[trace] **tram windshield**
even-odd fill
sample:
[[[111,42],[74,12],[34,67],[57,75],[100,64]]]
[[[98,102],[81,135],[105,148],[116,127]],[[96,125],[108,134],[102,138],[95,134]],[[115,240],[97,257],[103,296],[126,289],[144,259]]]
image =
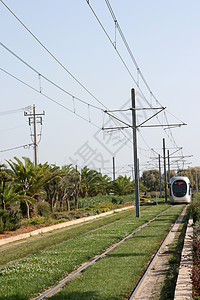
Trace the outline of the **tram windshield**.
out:
[[[187,185],[185,181],[181,180],[176,180],[173,184],[173,192],[174,196],[179,197],[184,197],[186,195],[187,191]]]

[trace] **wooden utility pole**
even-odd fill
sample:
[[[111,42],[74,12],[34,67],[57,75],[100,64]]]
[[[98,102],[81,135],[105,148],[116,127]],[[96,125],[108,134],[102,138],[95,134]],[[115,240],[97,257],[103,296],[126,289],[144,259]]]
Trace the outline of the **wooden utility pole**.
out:
[[[33,108],[33,116],[34,132],[34,158],[35,166],[39,165],[38,164],[38,151],[37,136],[37,132],[36,117],[36,107],[34,103]]]
[[[33,137],[34,155],[34,163],[36,167],[38,164],[38,151],[37,134],[37,123],[40,123],[42,126],[42,115],[46,114],[45,113],[45,112],[38,114],[36,114],[36,106],[34,103],[33,108],[33,113],[30,113],[24,112],[24,116],[28,116],[29,118],[29,125],[30,127],[32,123],[33,125],[34,130]]]

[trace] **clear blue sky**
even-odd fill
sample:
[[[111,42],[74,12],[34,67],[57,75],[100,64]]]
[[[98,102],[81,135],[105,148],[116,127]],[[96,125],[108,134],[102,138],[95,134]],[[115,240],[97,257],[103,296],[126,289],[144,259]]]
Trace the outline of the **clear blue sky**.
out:
[[[200,165],[199,119],[200,103],[199,99],[200,91],[200,40],[200,21],[199,16],[200,2],[196,0],[187,1],[129,0],[124,1],[109,0],[118,22],[140,68],[151,89],[161,104],[177,118],[166,112],[169,123],[179,123],[178,118],[188,125],[171,131],[159,129],[140,129],[138,136],[140,167],[141,171],[145,169],[145,164],[154,154],[149,150],[153,148],[162,155],[162,139],[165,138],[167,147],[174,148],[171,132],[176,145],[183,148],[178,155],[194,156],[186,158],[184,167]],[[33,72],[7,51],[0,45],[0,67],[38,90],[41,88],[43,93],[75,112],[76,114],[70,112],[0,71],[1,106],[0,111],[0,151],[31,143],[28,118],[23,115],[23,110],[8,114],[4,112],[22,108],[35,104],[38,113],[45,111],[41,140],[39,144],[39,161],[62,165],[72,163],[81,167],[85,164],[111,175],[112,157],[115,156],[118,173],[131,175],[132,155],[132,133],[130,129],[123,133],[117,132],[108,135],[97,128],[90,123],[79,118],[78,114],[100,127],[105,126],[112,127],[117,125],[100,111],[83,104],[57,89]],[[35,0],[25,1],[4,0],[6,4],[37,37],[78,80],[101,102],[110,110],[130,107],[130,89],[136,86],[91,11],[86,1],[82,0],[70,1]],[[104,109],[104,107],[91,96],[65,71],[49,55],[33,38],[0,2],[0,41],[39,72],[62,87],[73,95],[82,99],[86,102]],[[114,23],[108,11],[105,1],[90,0],[91,5],[102,22],[111,38],[115,43],[115,30]],[[0,162],[17,157],[27,156],[33,159],[33,147],[29,149],[22,148],[0,153]],[[117,32],[116,41],[117,48],[137,81],[137,73]],[[137,90],[137,107],[148,107]],[[138,123],[150,116],[150,112],[139,111]],[[120,118],[130,123],[130,113],[115,113]],[[159,117],[161,123],[166,121],[163,114]],[[155,103],[147,93],[146,96],[149,102]],[[158,124],[157,118],[150,123]],[[140,86],[143,90],[141,78],[139,78]],[[119,141],[127,141],[125,145]],[[173,167],[178,167],[174,162]],[[176,150],[170,149],[170,153]],[[147,167],[151,167],[149,162]]]

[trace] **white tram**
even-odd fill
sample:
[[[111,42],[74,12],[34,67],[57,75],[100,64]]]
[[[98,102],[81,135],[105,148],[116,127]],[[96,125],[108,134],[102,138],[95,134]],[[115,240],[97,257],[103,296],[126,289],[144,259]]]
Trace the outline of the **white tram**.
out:
[[[190,180],[186,177],[176,176],[178,177],[172,177],[170,181],[170,187],[169,185],[170,191],[170,202],[173,203],[190,203],[191,201],[191,196],[192,192],[191,189],[191,185]]]

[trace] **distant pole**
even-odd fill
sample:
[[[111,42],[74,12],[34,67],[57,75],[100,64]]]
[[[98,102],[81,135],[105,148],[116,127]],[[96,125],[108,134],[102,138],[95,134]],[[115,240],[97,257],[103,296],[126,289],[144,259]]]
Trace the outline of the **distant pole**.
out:
[[[136,117],[136,112],[135,93],[135,89],[131,89],[131,93],[132,111],[132,118],[133,136],[133,150],[134,162],[135,180],[135,194],[136,212],[136,217],[140,217],[139,197],[139,183],[138,166],[137,147],[137,136]]]
[[[160,192],[160,196],[158,197],[162,198],[162,191],[161,178],[161,163],[160,154],[158,155],[159,167],[159,178]]]
[[[132,177],[133,181],[134,179],[134,171],[133,167],[131,167]]]
[[[165,193],[165,202],[167,202],[167,181],[166,166],[166,162],[165,147],[165,140],[163,137],[163,152],[164,166],[164,179]]]
[[[197,169],[195,167],[196,179],[196,192],[198,192],[198,178]]]
[[[34,132],[34,156],[35,166],[39,165],[38,164],[38,151],[37,136],[37,132],[36,117],[36,107],[34,103],[33,108],[33,116]]]
[[[33,135],[34,139],[33,143],[34,149],[34,163],[36,167],[38,164],[38,151],[37,134],[37,123],[40,123],[42,126],[42,116],[46,114],[45,113],[43,110],[43,113],[36,114],[36,106],[37,105],[33,104],[33,113],[24,112],[24,116],[29,117],[29,125],[30,127],[32,123],[33,124],[33,128],[34,132]]]
[[[169,149],[167,152],[168,156],[167,154],[168,158],[168,183],[170,183],[170,158]]]
[[[115,158],[113,156],[113,180],[115,180]]]

